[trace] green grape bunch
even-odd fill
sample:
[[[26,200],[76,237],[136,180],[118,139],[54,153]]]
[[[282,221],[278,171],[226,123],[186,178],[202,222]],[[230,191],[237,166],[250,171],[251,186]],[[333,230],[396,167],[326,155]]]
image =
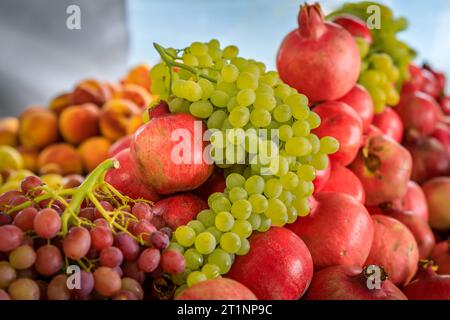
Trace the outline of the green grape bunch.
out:
[[[246,255],[250,249],[249,238],[254,231],[265,232],[272,226],[282,226],[310,213],[308,198],[313,194],[316,171],[325,169],[328,165],[328,155],[337,152],[340,143],[332,137],[319,138],[311,131],[320,125],[320,117],[309,108],[307,97],[282,82],[276,71],[267,71],[264,63],[240,57],[238,48],[234,44],[221,49],[218,39],[206,43],[195,42],[186,48],[178,50],[154,45],[163,60],[151,70],[152,92],[167,102],[171,113],[189,113],[205,122],[210,134],[211,156],[217,166],[225,169],[226,190],[211,195],[208,200],[208,209],[198,213],[196,219],[175,230],[169,248],[183,253],[186,264],[184,272],[173,277],[173,282],[180,287],[178,291],[202,281],[226,274],[230,269],[236,255]]]

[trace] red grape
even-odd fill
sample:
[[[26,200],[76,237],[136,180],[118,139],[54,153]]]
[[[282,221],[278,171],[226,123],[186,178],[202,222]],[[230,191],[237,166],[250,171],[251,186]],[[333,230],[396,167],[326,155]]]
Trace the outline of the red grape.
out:
[[[17,196],[22,195],[22,193],[18,191],[12,190],[14,191],[8,191],[0,195],[0,211],[7,211],[9,208],[10,210],[10,204],[11,200]]]
[[[117,266],[117,267],[112,268],[116,273],[117,271],[117,273],[120,277],[121,279],[123,276],[123,271],[121,267]]]
[[[26,231],[32,230],[34,226],[34,219],[36,215],[39,212],[33,207],[29,207],[25,209],[24,209],[18,213],[14,219],[13,224],[20,228],[21,230]]]
[[[129,291],[126,291],[122,290],[120,291],[114,295],[112,299],[115,300],[138,300],[138,299],[135,294]]]
[[[148,248],[143,251],[139,257],[138,262],[138,267],[143,271],[149,273],[154,271],[158,266],[160,261],[161,255],[159,250],[154,248]]]
[[[17,274],[15,269],[6,261],[0,261],[0,289],[4,289],[5,290],[9,287],[10,283],[16,279],[17,278]]]
[[[69,300],[71,296],[71,291],[68,289],[67,282],[68,277],[64,274],[61,274],[56,276],[52,279],[48,285],[47,290],[47,299],[50,300]]]
[[[144,291],[142,287],[135,279],[126,277],[121,279],[121,290],[132,292],[136,296],[138,300],[143,300],[144,298]]]
[[[79,299],[84,299],[88,297],[90,295],[94,288],[94,277],[92,273],[84,270],[81,270],[80,275],[80,286],[81,287],[72,289],[72,292],[75,297]]]
[[[32,247],[28,245],[24,245],[20,246],[15,249],[10,253],[9,258],[10,263],[15,269],[22,270],[30,268],[35,262],[36,260],[36,253]]]
[[[6,225],[11,223],[12,219],[11,216],[4,213],[0,212],[0,226]]]
[[[153,246],[154,247],[160,250],[163,250],[167,248],[169,244],[170,240],[168,236],[164,233],[160,231],[156,231],[151,234],[151,242]]]
[[[30,200],[29,199],[23,195],[18,195],[14,197],[13,197],[9,203],[9,207],[10,206],[12,207],[17,206],[26,202]]]
[[[169,238],[170,239],[172,235],[172,229],[168,227],[164,227],[159,230],[160,231],[166,234]]]
[[[70,229],[68,233],[65,237],[63,241],[63,251],[67,257],[73,260],[78,260],[86,256],[91,246],[91,238],[90,234],[88,230],[82,227],[75,227]]]
[[[43,209],[37,213],[34,219],[33,225],[36,233],[40,238],[50,239],[56,236],[56,234],[60,231],[61,227],[61,219],[58,213],[54,209],[46,208],[48,209]]]
[[[18,247],[22,242],[24,237],[23,235],[23,231],[17,227],[13,225],[3,225],[5,226],[0,226],[0,252],[7,252],[12,250]]]
[[[153,213],[151,208],[150,205],[144,202],[139,202],[134,205],[132,209],[132,214],[138,218],[140,220],[146,220],[150,221],[153,217]]]
[[[161,264],[163,271],[172,275],[180,274],[180,273],[184,271],[185,267],[185,260],[182,254],[179,252],[175,250],[167,250],[162,253],[161,258]]]
[[[23,278],[19,279],[13,281],[8,288],[8,292],[12,300],[39,300],[40,296],[40,289],[37,283],[30,279]]]
[[[35,176],[27,176],[21,183],[21,189],[23,193],[28,195],[35,196],[39,195],[42,191],[40,190],[34,190],[43,184],[42,180],[39,177]]]
[[[125,277],[127,277],[131,278],[135,280],[140,284],[142,285],[144,283],[145,279],[145,273],[141,270],[139,268],[137,262],[125,262],[122,267],[123,273]]]
[[[7,292],[2,289],[0,289],[0,301],[8,300],[12,300],[11,299]]]
[[[101,201],[100,203],[104,210],[109,211],[109,212],[114,210],[114,208],[112,204],[106,201]],[[103,218],[103,216],[99,210],[97,209],[95,209],[95,217],[96,219]]]
[[[38,275],[37,271],[33,268],[29,268],[27,269],[17,270],[17,278],[26,278],[35,279],[39,276]]]
[[[63,188],[67,189],[76,188],[80,186],[84,181],[84,177],[80,175],[76,174],[72,174],[65,177],[64,176],[63,184]]]
[[[121,285],[121,279],[118,273],[112,269],[107,267],[100,267],[94,272],[95,286],[95,290],[100,294],[106,297],[110,297],[120,291]]]
[[[109,228],[109,224],[105,219],[101,218],[94,220],[94,224],[97,226],[102,226],[108,228]]]
[[[140,220],[136,225],[133,230],[133,234],[136,236],[141,236],[144,241],[145,241],[147,245],[151,245],[151,240],[150,235],[157,230],[154,225],[150,222],[146,220]]]
[[[51,276],[55,274],[61,270],[63,266],[63,258],[60,250],[56,246],[52,245],[44,245],[37,250],[37,255],[35,265],[36,270],[43,276]]]
[[[107,227],[101,226],[97,226],[90,231],[90,235],[92,240],[92,244],[91,242],[92,247],[98,250],[102,250],[108,247],[111,247],[113,243],[113,236],[111,230]]]
[[[104,249],[100,252],[100,254],[99,261],[102,266],[113,268],[121,265],[123,261],[123,256],[122,251],[115,247],[109,247]]]
[[[129,235],[126,233],[122,232],[117,234],[114,241],[114,245],[122,251],[125,260],[130,262],[131,261],[135,261],[138,257],[140,249],[138,243]]]
[[[94,221],[95,217],[95,209],[91,207],[86,207],[88,208],[84,208],[80,209],[78,216],[81,218],[84,218],[90,221]]]

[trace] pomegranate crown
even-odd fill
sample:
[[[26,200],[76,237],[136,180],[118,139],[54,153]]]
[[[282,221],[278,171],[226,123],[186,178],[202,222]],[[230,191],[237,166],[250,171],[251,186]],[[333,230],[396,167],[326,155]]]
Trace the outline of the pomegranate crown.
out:
[[[326,28],[325,24],[325,20],[323,12],[319,3],[311,4],[306,3],[300,7],[300,11],[298,17],[299,32],[302,37],[317,39],[324,33]]]

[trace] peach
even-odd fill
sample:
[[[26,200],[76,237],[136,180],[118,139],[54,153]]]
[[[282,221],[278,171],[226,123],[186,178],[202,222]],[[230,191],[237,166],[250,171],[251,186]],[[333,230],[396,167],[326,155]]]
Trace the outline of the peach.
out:
[[[138,85],[134,84],[123,84],[122,89],[114,94],[113,98],[118,98],[127,99],[133,102],[142,109],[147,108],[150,104],[152,100],[152,97],[150,93],[142,87]]]
[[[103,137],[91,137],[83,142],[80,146],[78,150],[82,160],[84,167],[88,173],[93,170],[102,162],[108,158],[108,154],[111,144],[109,140]]]
[[[111,98],[111,92],[109,86],[106,85],[96,80],[92,79],[86,79],[78,84],[75,88],[72,94],[72,100],[73,104],[81,104],[90,102],[95,104],[101,107],[105,102]]]
[[[18,142],[19,120],[17,118],[13,117],[8,117],[0,119],[0,145],[4,145],[15,146],[19,143]]]
[[[58,115],[60,115],[63,110],[64,110],[71,105],[72,105],[72,95],[69,93],[63,93],[53,98],[50,102],[48,108],[52,111]]]
[[[36,172],[37,172],[37,165],[39,153],[36,149],[24,147],[25,146],[19,146],[18,148],[17,146],[17,151],[21,154],[24,164],[24,168],[31,171]]]
[[[151,70],[150,66],[149,66],[145,64],[140,64],[130,70],[123,80],[124,85],[125,84],[134,84],[138,85],[142,87],[148,91],[150,91],[151,84],[150,71]]]
[[[59,127],[61,134],[65,141],[75,145],[79,144],[88,138],[98,134],[98,125],[100,112],[98,107],[92,103],[87,103],[79,105],[74,105],[69,107],[62,112],[59,121]]]
[[[38,107],[34,106],[29,108],[22,113],[19,118],[19,137],[22,144],[26,147],[40,149],[45,147],[57,141],[58,139],[58,123],[57,116],[52,112],[43,107]]]
[[[140,109],[136,104],[131,101],[123,99],[112,99],[106,103],[103,107],[101,111],[100,118],[100,130],[103,136],[107,138],[112,141],[117,140],[127,134],[128,128],[133,117],[140,114]]]
[[[74,174],[81,174],[83,170],[82,169],[82,160],[80,156],[75,148],[69,144],[65,143],[59,143],[50,146],[44,149],[40,154],[38,158],[38,167],[41,174],[55,173],[63,175]]]

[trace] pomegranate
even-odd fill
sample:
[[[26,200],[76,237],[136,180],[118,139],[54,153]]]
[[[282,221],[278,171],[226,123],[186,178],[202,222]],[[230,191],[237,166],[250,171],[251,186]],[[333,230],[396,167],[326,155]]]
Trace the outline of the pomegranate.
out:
[[[313,180],[314,190],[314,194],[316,194],[320,192],[323,188],[327,182],[330,176],[331,171],[331,167],[330,165],[326,168],[322,170],[317,170],[315,179]]]
[[[416,279],[411,282],[410,284],[403,288],[403,291],[407,297],[411,300],[450,300],[450,275],[439,275],[435,273],[435,268],[432,263],[427,262],[422,265],[418,275]]]
[[[171,196],[163,199],[159,201],[153,206],[152,211],[156,219],[161,218],[164,220],[165,224],[174,230],[178,227],[187,223],[196,218],[197,214],[201,211],[208,208],[208,205],[201,199],[195,195],[190,193],[184,193]]]
[[[413,235],[406,226],[396,219],[383,215],[373,215],[372,218],[374,226],[374,236],[372,246],[370,253],[365,263],[378,265],[384,268],[389,275],[390,280],[397,285],[405,285],[410,282],[417,270],[417,265],[419,257],[418,248]]]
[[[213,165],[205,161],[204,152],[207,143],[202,140],[205,129],[204,124],[188,114],[178,113],[154,118],[137,130],[133,137],[131,148],[132,156],[136,161],[144,182],[153,187],[159,194],[171,194],[176,192],[192,190],[198,187],[208,179],[213,169]]]
[[[352,90],[343,97],[338,100],[339,101],[345,103],[354,109],[361,119],[363,124],[363,131],[366,132],[371,124],[374,117],[374,107],[372,99],[370,95],[366,89],[362,86],[357,84]]]
[[[353,172],[345,167],[338,164],[331,164],[331,172],[330,177],[328,181],[323,188],[321,192],[338,192],[346,194],[352,197],[364,205],[365,199],[365,192],[362,184]]]
[[[410,78],[409,80],[403,83],[402,92],[403,93],[409,93],[421,90],[422,86],[423,86],[424,80],[422,73],[422,69],[414,64],[410,64],[409,66],[409,70]]]
[[[333,18],[333,22],[341,26],[349,32],[352,36],[364,39],[368,44],[372,44],[372,36],[371,32],[367,27],[365,23],[360,19],[354,16],[348,15],[336,16],[338,17]]]
[[[425,194],[427,201],[429,212],[429,222],[432,228],[439,230],[446,230],[450,229],[450,213],[449,206],[450,184],[450,177],[440,177],[429,180],[423,186],[423,190]]]
[[[431,137],[417,136],[417,137],[406,140],[405,145],[411,154],[413,161],[412,174],[410,178],[420,184],[434,177],[444,175],[449,171],[450,162],[446,148],[436,139]]]
[[[165,115],[170,113],[169,107],[166,101],[160,101],[157,105],[152,108],[148,110],[149,114],[149,118],[151,119]]]
[[[350,167],[363,184],[366,196],[366,204],[370,206],[393,201],[402,197],[406,194],[408,182],[410,178],[412,165],[412,158],[408,151],[399,144],[390,138],[384,135],[377,135],[368,138],[366,144],[359,153],[356,159]]]
[[[434,247],[432,252],[431,254],[431,258],[438,267],[437,273],[440,274],[445,274],[450,275],[450,236],[448,239],[439,243]]]
[[[332,266],[315,273],[309,289],[306,295],[306,300],[407,300],[406,296],[389,280],[383,268],[376,266],[369,266],[364,268],[349,266]],[[376,280],[380,281],[377,287]],[[374,278],[379,275],[379,279]]]
[[[450,115],[450,96],[444,96],[440,101],[440,105],[442,110],[446,115]]]
[[[223,170],[217,167],[215,167],[213,172],[206,182],[192,192],[202,199],[202,200],[207,201],[209,196],[213,193],[218,192],[223,192],[226,187],[225,179]]]
[[[310,5],[306,4],[301,7],[298,19],[299,28],[294,30],[286,36],[281,45],[277,57],[277,68],[282,80],[306,95],[312,102],[329,101],[340,98],[350,91],[355,85],[360,72],[361,62],[359,50],[351,34],[339,25],[325,21],[323,13],[319,4]]]
[[[363,131],[362,120],[354,110],[346,104],[341,102],[326,102],[315,107],[314,110],[321,118],[321,125],[311,132],[315,133],[318,137],[331,136],[337,139],[340,145],[339,151],[329,156],[334,163],[335,162],[345,166],[351,163],[355,158],[362,143],[363,135]]]
[[[415,129],[424,135],[428,135],[432,133],[438,121],[439,117],[438,111],[439,107],[431,96],[422,92],[414,92],[412,93],[402,94],[400,102],[396,108],[400,117],[401,118],[406,129]]]
[[[430,65],[426,64],[424,64],[423,67],[423,69],[427,70],[432,73],[437,82],[438,92],[438,96],[436,97],[439,97],[443,95],[446,87],[447,81],[446,76],[444,73],[434,70]]]
[[[315,209],[310,212],[309,216],[298,218],[296,222],[287,226],[291,230],[299,236],[305,242],[311,253],[314,264],[314,270],[316,271],[329,266],[338,265],[357,266],[361,267],[364,263],[369,253],[373,236],[373,224],[369,215],[365,207],[355,199],[345,194],[329,192],[324,192],[316,195],[317,204]]]
[[[425,195],[421,187],[417,183],[413,181],[409,181],[407,187],[407,191],[405,195],[400,199],[393,201],[393,207],[400,210],[409,211],[423,220],[427,222],[429,214],[428,213],[428,209],[426,200]]]
[[[249,239],[251,249],[247,255],[237,256],[230,271],[227,276],[240,282],[251,290],[259,299],[266,300],[297,300],[305,293],[311,281],[313,273],[313,265],[311,255],[303,241],[292,232],[284,228],[273,227],[269,231],[262,233],[255,233]]]
[[[242,284],[234,280],[226,278],[219,278],[215,279],[211,279],[197,284],[184,290],[177,296],[175,300],[257,300],[256,296],[246,287]]]
[[[436,139],[443,145],[447,152],[449,159],[450,157],[450,127],[443,123],[438,123],[433,133],[432,132],[432,136]]]
[[[393,108],[386,108],[381,114],[375,114],[373,121],[373,125],[380,129],[383,133],[400,143],[402,140],[404,127],[403,129],[403,123],[398,114]]]
[[[426,69],[422,69],[422,74],[424,81],[421,88],[421,91],[428,94],[434,98],[438,98],[441,92],[441,90],[440,83],[432,72]]]
[[[132,137],[132,135],[128,135],[123,137],[118,140],[112,145],[111,146],[108,153],[108,157],[111,158],[115,157],[117,154],[126,149],[130,148]]]
[[[105,176],[105,181],[109,183],[123,194],[134,199],[142,198],[151,201],[157,201],[160,197],[151,186],[146,185],[143,183],[135,164],[130,155],[130,149],[125,149],[117,154],[115,157],[120,163],[120,167],[116,169],[110,169]]]

